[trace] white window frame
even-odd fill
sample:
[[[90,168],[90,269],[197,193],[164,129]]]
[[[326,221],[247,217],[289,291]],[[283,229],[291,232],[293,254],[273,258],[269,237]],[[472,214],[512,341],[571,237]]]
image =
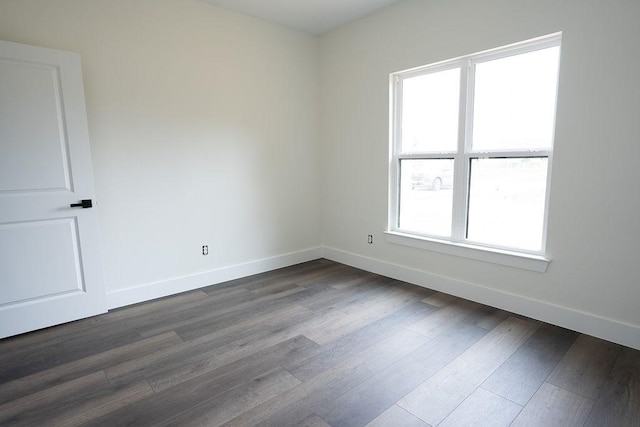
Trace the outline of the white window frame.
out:
[[[475,66],[480,63],[557,46],[561,46],[561,32],[551,35],[504,47],[409,70],[390,74],[391,98],[391,134],[389,176],[389,198],[388,227],[385,235],[388,242],[484,261],[541,272],[546,271],[550,259],[546,251],[547,225],[551,175],[553,160],[553,148],[538,150],[491,150],[475,151],[471,149],[473,130],[473,114]],[[476,242],[465,239],[469,197],[471,160],[479,158],[524,158],[548,158],[548,164],[541,251],[529,251]],[[402,152],[402,84],[405,79],[454,68],[460,68],[460,94],[458,144],[456,152]],[[407,159],[441,159],[443,158],[454,159],[454,187],[452,216],[452,233],[451,238],[436,237],[399,228],[400,192],[400,161]]]

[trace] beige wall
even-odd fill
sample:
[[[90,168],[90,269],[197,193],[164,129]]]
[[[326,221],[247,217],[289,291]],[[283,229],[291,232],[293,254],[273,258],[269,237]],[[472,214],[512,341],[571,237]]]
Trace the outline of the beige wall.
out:
[[[636,53],[640,37],[640,2],[628,0],[603,1],[509,0],[408,0],[322,37],[322,115],[324,244],[345,253],[378,262],[424,272],[446,287],[456,282],[455,292],[463,296],[503,295],[498,304],[517,299],[524,308],[529,300],[554,312],[558,308],[588,315],[590,319],[606,318],[635,333],[632,339],[640,347],[640,252],[637,241],[640,236],[640,184],[638,121],[640,114],[639,57]],[[549,216],[548,253],[552,260],[547,272],[542,274],[387,243],[382,234],[387,222],[387,173],[389,154],[389,73],[557,32],[563,31],[562,53],[557,118],[557,131]],[[375,234],[375,245],[367,245],[366,234]]]
[[[219,9],[196,0],[1,0],[0,5],[0,39],[81,53],[102,238],[105,281],[109,291],[150,284],[318,246],[320,242],[318,204],[319,161],[317,139],[318,42],[316,38]],[[209,244],[210,256],[200,255],[201,244]]]

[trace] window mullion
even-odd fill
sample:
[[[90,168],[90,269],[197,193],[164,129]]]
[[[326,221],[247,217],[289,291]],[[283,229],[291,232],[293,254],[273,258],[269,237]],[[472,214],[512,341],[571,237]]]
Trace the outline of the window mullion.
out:
[[[400,153],[396,155],[396,159],[453,159],[457,156],[457,152],[435,152],[433,153],[420,153],[412,154]]]
[[[402,79],[397,76],[392,76],[391,87],[393,104],[391,122],[391,136],[392,140],[390,156],[390,172],[389,187],[390,185],[388,210],[389,218],[389,229],[397,229],[399,222],[400,200],[400,160],[398,154],[401,150],[402,126]]]
[[[481,158],[528,158],[549,157],[551,154],[551,150],[541,149],[541,150],[502,151],[502,150],[484,151],[472,152],[468,153],[469,157],[474,159]]]
[[[460,242],[464,240],[466,235],[467,210],[469,172],[469,166],[468,153],[470,150],[471,109],[473,104],[472,99],[472,85],[473,79],[470,60],[466,60],[461,68],[460,91],[459,127],[458,138],[458,152],[455,158],[455,166],[452,221],[452,240]]]

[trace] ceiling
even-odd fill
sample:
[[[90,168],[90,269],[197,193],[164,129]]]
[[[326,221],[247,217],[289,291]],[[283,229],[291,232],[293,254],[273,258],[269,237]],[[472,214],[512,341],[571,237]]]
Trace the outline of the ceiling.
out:
[[[371,13],[377,10],[397,2],[401,0],[203,0],[211,4],[298,30],[318,35]]]

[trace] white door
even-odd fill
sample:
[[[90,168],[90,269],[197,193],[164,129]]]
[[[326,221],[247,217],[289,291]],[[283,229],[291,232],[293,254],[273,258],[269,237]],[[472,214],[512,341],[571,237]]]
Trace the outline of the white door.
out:
[[[84,95],[79,55],[72,53],[0,41],[0,338],[95,315],[107,311],[103,284],[98,228]],[[93,200],[93,208],[69,207],[83,199]]]

